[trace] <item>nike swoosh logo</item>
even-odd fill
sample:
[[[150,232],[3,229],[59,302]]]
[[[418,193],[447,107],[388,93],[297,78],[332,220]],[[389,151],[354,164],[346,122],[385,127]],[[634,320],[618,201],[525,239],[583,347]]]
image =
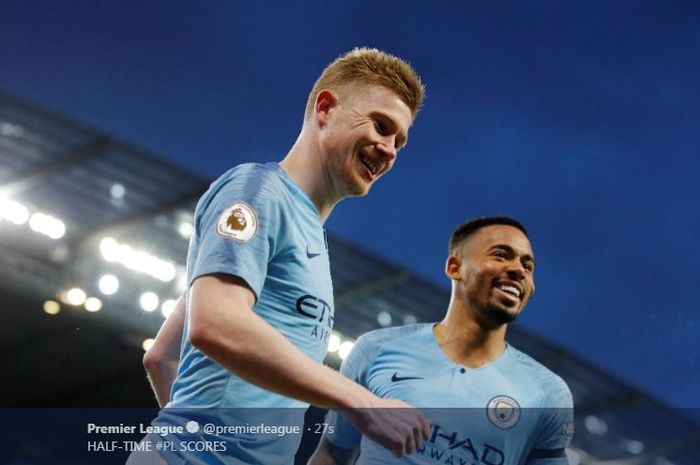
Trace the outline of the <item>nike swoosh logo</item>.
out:
[[[309,248],[307,244],[306,253],[307,258],[312,259],[320,255],[322,254],[320,253],[313,253],[309,251]]]
[[[406,380],[410,380],[425,379],[422,377],[400,377],[398,376],[398,372],[395,372],[391,378],[392,383],[393,382],[396,382]]]

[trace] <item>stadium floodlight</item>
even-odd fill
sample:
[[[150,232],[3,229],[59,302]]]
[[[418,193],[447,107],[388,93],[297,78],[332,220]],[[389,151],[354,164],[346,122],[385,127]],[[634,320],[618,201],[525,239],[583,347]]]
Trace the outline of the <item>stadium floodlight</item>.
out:
[[[85,309],[89,312],[96,312],[102,309],[102,303],[100,299],[95,297],[90,297],[88,298],[87,298],[84,304]]]
[[[36,212],[31,215],[29,220],[29,224],[30,228],[34,231],[42,234],[46,234],[48,227],[49,220],[45,214],[40,212]]]
[[[338,354],[340,358],[344,360],[347,357],[354,346],[354,342],[350,341],[345,341],[340,344],[338,351]]]
[[[172,299],[169,299],[164,301],[161,307],[161,311],[164,317],[167,318],[172,314],[175,309],[176,305],[176,301]]]
[[[149,265],[150,256],[146,252],[133,250],[132,246],[126,245],[121,245],[120,248],[123,255],[120,260],[121,263],[129,269],[137,271],[145,270]]]
[[[377,320],[380,326],[385,327],[389,326],[392,322],[392,318],[391,314],[387,311],[383,310],[384,311],[380,311],[377,315]]]
[[[184,293],[187,289],[188,285],[187,276],[187,269],[183,266],[178,266],[176,274],[177,280],[175,284],[176,291],[180,293]]]
[[[0,122],[0,135],[8,137],[17,138],[21,138],[24,134],[24,128],[17,124],[5,121]]]
[[[593,415],[587,415],[584,420],[584,424],[588,432],[593,435],[602,436],[606,434],[608,430],[607,422],[601,418],[597,416]]]
[[[117,199],[121,199],[125,196],[126,191],[125,187],[121,184],[120,183],[116,183],[111,186],[110,190],[110,194],[112,198]]]
[[[139,302],[143,310],[147,312],[151,312],[157,309],[159,303],[159,299],[157,295],[153,292],[146,292],[141,295]]]
[[[56,301],[50,300],[48,300],[44,302],[43,306],[43,310],[49,315],[55,315],[59,313],[60,311],[60,303],[59,305]]]
[[[330,353],[334,353],[338,351],[340,347],[341,343],[341,339],[337,334],[333,333],[332,333],[329,338],[328,346],[327,351]]]
[[[45,215],[41,213],[35,213],[30,216],[29,224],[31,229],[36,232],[42,233],[45,227]]]
[[[171,263],[164,260],[156,259],[153,263],[148,269],[147,273],[151,275],[164,282],[170,282],[175,278],[176,274],[176,267]]]
[[[48,223],[47,228],[46,235],[55,240],[59,239],[65,235],[66,229],[64,222],[48,215]]]
[[[29,219],[30,228],[36,232],[43,234],[53,239],[58,239],[64,236],[66,231],[65,224],[59,219],[47,214],[39,212],[35,212]]]
[[[179,224],[178,229],[179,234],[184,238],[189,240],[192,236],[194,232],[194,228],[193,224],[187,221],[184,221]]]
[[[29,211],[25,206],[16,201],[0,198],[0,217],[16,225],[21,225],[26,223],[29,218]]]
[[[118,291],[120,283],[116,276],[109,274],[105,274],[99,279],[98,283],[98,287],[101,292],[106,295],[112,295]]]
[[[155,342],[156,341],[152,338],[146,338],[142,343],[142,347],[145,352],[147,352],[152,347]]]
[[[87,296],[85,292],[81,289],[76,287],[69,290],[65,293],[66,298],[66,302],[71,305],[78,306],[82,305],[85,303]]]
[[[114,238],[110,237],[106,237],[101,240],[99,245],[100,251],[104,259],[109,262],[113,262],[116,261],[119,253],[119,244]]]
[[[130,244],[121,244],[111,237],[104,237],[100,243],[100,250],[105,260],[112,262],[119,262],[127,268],[139,272],[147,274],[163,282],[169,282],[173,280],[177,273],[176,267],[172,262],[158,258],[144,251],[134,249]]]
[[[631,454],[638,455],[644,452],[645,446],[641,441],[634,440],[624,439],[621,442],[621,446]]]

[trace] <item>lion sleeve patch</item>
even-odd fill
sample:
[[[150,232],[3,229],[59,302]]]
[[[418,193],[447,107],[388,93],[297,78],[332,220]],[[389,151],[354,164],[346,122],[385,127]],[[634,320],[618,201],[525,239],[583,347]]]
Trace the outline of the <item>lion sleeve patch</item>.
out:
[[[258,227],[258,219],[255,210],[249,205],[244,202],[239,201],[223,211],[217,223],[216,230],[218,235],[241,242],[247,242],[256,234]]]

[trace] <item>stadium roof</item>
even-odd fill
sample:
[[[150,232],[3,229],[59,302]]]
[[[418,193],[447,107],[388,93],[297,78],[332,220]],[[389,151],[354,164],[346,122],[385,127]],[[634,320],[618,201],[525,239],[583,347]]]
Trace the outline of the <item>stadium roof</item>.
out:
[[[155,309],[166,300],[175,298],[184,290],[184,265],[195,201],[207,189],[209,182],[133,145],[0,92],[0,277],[3,299],[2,318],[6,323],[0,344],[8,361],[0,406],[108,406],[147,405],[152,402],[140,364],[141,344],[145,337],[152,337],[164,319],[161,312],[140,309],[141,295],[150,291],[158,300],[148,308]],[[528,353],[564,378],[573,392],[576,406],[575,452],[581,463],[697,465],[700,461],[698,425],[565,351],[515,327],[509,330],[509,343]],[[377,258],[356,245],[330,235],[329,246],[336,298],[336,329],[344,339],[351,339],[380,326],[435,321],[441,317],[448,303],[449,293],[406,270]],[[108,273],[119,280],[119,291],[107,296],[100,288],[99,278]],[[86,297],[100,298],[101,312],[88,312],[83,309]],[[52,317],[40,308],[51,299],[62,311]],[[81,288],[85,295],[68,295],[70,288]],[[337,366],[338,356],[331,353],[326,362]]]

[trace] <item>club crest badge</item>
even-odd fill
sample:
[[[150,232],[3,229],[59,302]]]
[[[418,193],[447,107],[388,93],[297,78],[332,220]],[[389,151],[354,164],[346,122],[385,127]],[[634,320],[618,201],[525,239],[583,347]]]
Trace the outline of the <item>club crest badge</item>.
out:
[[[258,221],[257,216],[253,208],[244,202],[237,202],[222,213],[217,223],[217,232],[220,236],[232,239],[241,242],[245,242],[249,240],[256,234],[258,226]]]
[[[514,426],[519,421],[521,413],[521,409],[517,401],[510,397],[506,396],[497,396],[490,400],[487,406],[487,414],[490,421],[499,428],[508,429]]]

